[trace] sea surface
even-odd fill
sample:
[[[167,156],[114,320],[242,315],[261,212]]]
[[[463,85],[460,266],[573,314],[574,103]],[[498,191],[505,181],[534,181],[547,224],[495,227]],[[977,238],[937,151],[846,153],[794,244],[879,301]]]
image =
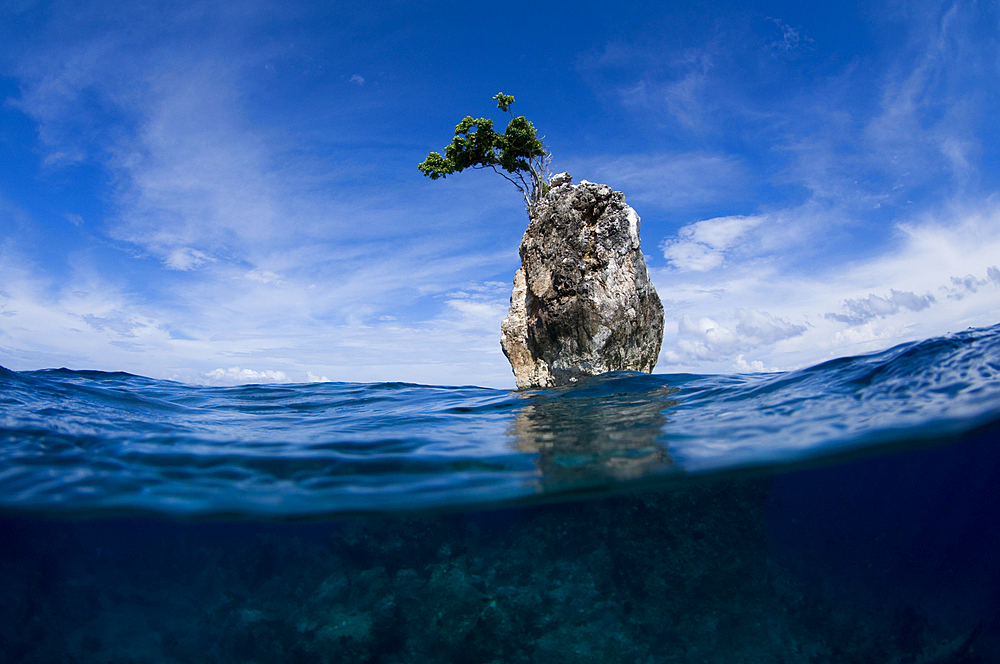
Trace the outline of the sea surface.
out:
[[[587,662],[893,662],[899,664],[1000,662],[1000,326],[970,330],[789,372],[745,375],[607,373],[565,388],[520,391],[397,383],[327,383],[201,387],[121,373],[61,369],[15,372],[0,368],[0,585],[0,662]]]
[[[446,507],[461,509],[599,492],[631,483],[672,482],[692,475],[807,462],[845,454],[944,442],[1000,422],[1000,330],[999,326],[907,344],[876,354],[839,359],[789,373],[728,375],[609,373],[566,388],[523,391],[394,383],[327,383],[202,387],[120,373],[58,369],[24,372],[0,371],[0,509],[54,514],[143,512],[174,516],[310,517]]]

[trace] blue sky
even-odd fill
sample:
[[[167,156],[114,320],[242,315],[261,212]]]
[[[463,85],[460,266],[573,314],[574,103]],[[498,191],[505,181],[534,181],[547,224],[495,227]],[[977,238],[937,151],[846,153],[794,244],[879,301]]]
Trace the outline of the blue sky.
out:
[[[431,182],[415,168],[430,150],[441,150],[464,115],[502,117],[490,98],[500,90],[518,98],[512,110],[533,120],[553,156],[553,169],[620,189],[640,216],[643,250],[666,312],[666,332],[657,372],[724,373],[788,369],[994,322],[1000,315],[1000,12],[995,2],[719,3],[110,2],[6,0],[0,9],[0,363],[15,370],[55,367],[125,371],[195,383],[381,381],[514,387],[498,338],[527,218],[518,191],[494,173],[470,172]]]

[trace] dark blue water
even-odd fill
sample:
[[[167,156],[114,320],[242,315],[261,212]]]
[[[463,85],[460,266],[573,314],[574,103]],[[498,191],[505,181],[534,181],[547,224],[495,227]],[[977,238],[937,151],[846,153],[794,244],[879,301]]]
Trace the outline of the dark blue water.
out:
[[[150,512],[168,515],[301,517],[446,507],[464,509],[619,488],[630,483],[673,482],[688,476],[763,466],[780,466],[890,447],[941,443],[1000,421],[1000,326],[900,346],[878,354],[840,359],[790,373],[727,376],[606,374],[570,388],[519,392],[473,387],[440,387],[397,383],[256,385],[222,388],[198,387],[126,374],[61,369],[15,373],[0,369],[0,509],[54,513]]]
[[[608,374],[562,389],[517,392],[471,387],[338,383],[207,388],[116,373],[60,369],[0,374],[0,662],[101,664],[202,662],[330,664],[344,662],[568,663],[997,664],[1000,654],[1000,326],[969,331],[786,373],[739,376]]]

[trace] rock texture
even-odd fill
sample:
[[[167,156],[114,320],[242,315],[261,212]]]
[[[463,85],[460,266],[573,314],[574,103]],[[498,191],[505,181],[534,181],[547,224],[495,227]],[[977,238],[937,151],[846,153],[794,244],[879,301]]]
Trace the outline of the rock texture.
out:
[[[549,193],[530,210],[530,222],[519,247],[522,265],[515,276],[509,314],[501,325],[501,346],[511,363],[519,389],[570,384],[582,377],[620,370],[651,372],[657,360],[663,333],[663,307],[649,278],[640,248],[638,215],[625,202],[624,195],[604,185],[585,182],[573,186],[568,173],[554,176]]]

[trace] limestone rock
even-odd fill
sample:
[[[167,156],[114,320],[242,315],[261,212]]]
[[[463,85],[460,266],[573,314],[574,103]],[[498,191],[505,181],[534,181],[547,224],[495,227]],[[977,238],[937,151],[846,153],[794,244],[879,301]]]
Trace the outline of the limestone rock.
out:
[[[550,192],[529,210],[530,222],[519,247],[522,265],[515,276],[509,314],[501,325],[501,346],[511,363],[518,388],[548,387],[572,383],[582,377],[618,370],[652,371],[657,359],[663,335],[663,308],[648,275],[639,240],[639,216],[625,202],[624,195],[605,185],[584,182],[573,186],[568,172],[552,178]]]
[[[555,188],[563,185],[564,184],[570,184],[572,181],[572,176],[567,172],[563,172],[553,176],[550,181],[550,187]]]

